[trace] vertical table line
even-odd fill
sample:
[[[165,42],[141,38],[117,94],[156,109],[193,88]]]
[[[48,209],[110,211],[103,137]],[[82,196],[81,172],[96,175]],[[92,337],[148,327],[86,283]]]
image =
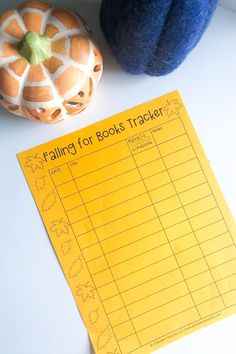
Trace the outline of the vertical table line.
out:
[[[127,141],[126,139],[126,142],[129,148],[134,160],[134,162],[136,166],[142,180],[146,190],[151,202],[157,216],[162,227],[163,231],[165,235],[169,245],[180,271],[183,278],[183,282],[184,282],[188,290],[189,294],[190,295],[200,319],[202,318],[198,309],[191,293],[188,285],[184,277],[183,273],[176,256],[172,246],[166,233],[166,231],[163,225],[157,212],[151,197],[144,180],[139,169],[133,154]],[[151,129],[150,131],[154,141],[157,148],[156,142],[152,134]],[[160,150],[157,147],[158,151]],[[162,160],[162,157],[161,158]]]
[[[214,199],[216,203],[219,210],[228,232],[229,232],[231,238],[235,246],[236,246],[235,240],[234,240],[230,231],[226,222],[225,221],[223,214],[217,200],[216,201],[215,195],[212,190],[212,188],[206,176],[204,169],[203,169],[201,161],[199,159],[198,154],[197,154],[195,149],[193,145],[191,145],[193,149],[199,164],[208,184],[209,188],[210,189]],[[189,140],[191,141],[191,140],[187,131],[185,127],[183,122],[182,121],[185,131],[185,132]]]
[[[116,341],[120,351],[122,351],[121,350],[118,339],[117,339],[111,323],[107,314],[105,308],[98,292],[94,281],[88,267],[87,266],[86,261],[84,257],[83,253],[78,242],[77,238],[71,225],[66,211],[62,202],[61,201],[60,196],[57,190],[57,187],[54,182],[53,178],[49,172],[49,174],[56,191],[58,197],[60,201],[65,214],[69,225],[72,232],[74,236],[75,240],[76,243],[81,253],[82,259],[83,257],[84,264],[88,273],[89,274],[94,287],[95,288],[99,299],[102,307],[103,307],[104,313],[106,314],[108,322],[110,326],[114,337]],[[73,176],[69,167],[68,164],[65,164],[65,166],[68,166],[70,172],[72,177],[72,180],[69,181],[74,181],[75,185],[76,184],[74,180]],[[76,186],[77,188],[77,185]]]
[[[210,190],[216,203],[216,204],[221,215],[227,230],[236,249],[236,243],[230,231],[226,222],[225,223],[225,219],[220,207],[214,193],[213,192],[212,188],[206,176],[205,171],[199,158],[197,153],[196,152],[195,148],[192,144],[192,147],[197,158],[198,162],[201,167],[202,171],[207,182]],[[220,294],[225,307],[226,309],[227,307],[223,299],[222,295],[216,282],[212,273],[211,274],[214,280],[216,286]],[[183,121],[181,120],[186,134],[189,140],[191,141],[191,140],[185,126]],[[207,261],[206,262],[208,265]],[[210,270],[210,267],[209,268]]]
[[[101,248],[102,252],[110,271],[114,282],[118,291],[118,293],[120,296],[122,300],[124,306],[126,310],[130,321],[132,325],[134,331],[137,337],[140,347],[142,346],[136,331],[134,325],[130,316],[127,308],[121,293],[118,286],[111,268],[110,269],[109,264],[107,260],[106,254],[105,254],[98,236],[96,230],[92,221],[89,213],[87,209],[86,204],[83,199],[79,189],[75,181],[73,174],[69,165],[69,162],[67,165],[71,174],[73,180],[76,186],[78,192],[82,201],[84,207],[87,213],[92,226],[99,244]],[[81,252],[82,254],[82,249]],[[107,317],[108,319],[108,314]],[[91,276],[92,278],[92,275]],[[106,311],[105,312],[106,314]],[[116,339],[116,336],[115,337]],[[118,340],[117,341],[118,343]]]
[[[172,184],[174,188],[179,201],[184,211],[186,217],[189,223],[191,229],[197,241],[197,243],[201,251],[203,257],[207,265],[209,271],[211,275],[215,285],[218,291],[225,308],[226,308],[226,305],[224,301],[221,293],[217,285],[210,268],[202,249],[201,245],[198,239],[190,221],[188,217],[184,206],[180,198],[176,188],[170,174],[163,157],[159,149],[158,145],[151,129],[150,128],[151,133],[157,148],[162,160],[167,172]],[[197,155],[195,151],[194,151],[196,156],[197,158]],[[203,170],[201,165],[200,165],[202,170]],[[206,180],[208,183],[207,177]],[[189,140],[191,141],[190,138]],[[212,190],[211,191],[213,194]],[[192,144],[191,145],[192,147]],[[209,186],[209,183],[208,184]]]

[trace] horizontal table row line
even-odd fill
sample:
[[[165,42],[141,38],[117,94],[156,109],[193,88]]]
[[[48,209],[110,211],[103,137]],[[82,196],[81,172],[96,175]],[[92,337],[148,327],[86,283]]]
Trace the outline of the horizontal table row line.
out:
[[[63,182],[59,184],[55,182],[55,176],[53,179],[57,188],[60,190],[62,186],[68,185],[68,182],[75,181],[80,191],[82,191],[110,180],[118,177],[129,172],[134,169],[139,169],[141,173],[151,168],[153,170],[155,166],[163,166],[162,159],[164,162],[167,157],[172,155],[172,153],[162,157],[154,158],[147,162],[141,164],[137,164],[137,162],[133,156],[126,157],[100,169],[92,171],[92,172],[79,177],[75,177],[71,174],[68,174],[68,178]],[[183,155],[179,156],[184,160],[180,162],[171,167],[168,167],[170,173],[178,166],[180,166],[191,160],[195,159],[198,160],[195,154],[191,148],[191,158],[186,160]],[[173,152],[175,153],[183,151],[187,152],[186,157],[189,155],[189,148],[191,144]],[[87,184],[90,179],[97,182],[92,184]],[[99,170],[99,174],[94,174]],[[111,166],[115,164],[118,166]],[[109,179],[106,177],[110,175]],[[100,172],[104,169],[103,173]],[[105,176],[105,179],[102,178]]]
[[[143,347],[148,344],[152,346],[161,342],[166,339],[168,335],[174,334],[179,331],[184,329],[185,330],[189,328],[190,329],[199,325],[204,322],[209,321],[213,318],[216,317],[221,314],[219,310],[217,310],[206,316],[202,319],[193,319],[191,316],[187,317],[192,319],[188,322],[185,322],[178,327],[175,326],[171,331],[169,327],[169,325],[165,326],[166,329],[167,327],[167,332],[161,331],[164,333],[158,337],[155,335],[147,342],[140,344],[139,340],[137,339],[137,335],[131,335],[127,338],[127,342],[126,340],[121,340],[120,339],[119,344],[123,346],[124,344],[124,348],[127,348],[127,344],[131,343],[130,344],[130,348],[128,352],[128,354],[132,354],[132,353],[136,352],[136,350]],[[226,308],[231,308],[234,304],[231,305]]]
[[[125,263],[131,260],[135,260],[138,262],[139,258],[136,257],[147,255],[148,257],[148,252],[151,252],[159,248],[160,248],[160,253],[164,249],[160,247],[164,246],[169,245],[171,254],[175,256],[184,257],[184,252],[188,252],[193,248],[195,253],[197,246],[201,251],[203,256],[208,256],[213,254],[228,247],[234,243],[229,233],[225,232],[226,233],[221,234],[210,239],[213,244],[208,247],[212,247],[212,249],[207,250],[203,248],[204,243],[209,242],[209,241],[205,241],[200,245],[196,239],[195,245],[182,249],[184,250],[174,252],[173,248],[173,244],[172,244],[167,240],[159,245],[154,247],[150,247],[147,251],[141,251],[141,252],[126,259],[117,263],[110,264],[109,260],[107,258],[106,254],[102,255],[100,259],[102,261],[104,257],[104,264],[102,269],[98,271],[93,272],[92,270],[91,273],[93,276],[98,274],[108,269],[112,269]],[[218,237],[221,237],[219,246],[215,242]],[[182,264],[178,263],[182,266],[190,263]],[[158,263],[158,257],[156,261]],[[89,261],[93,263],[93,260]],[[177,262],[179,258],[177,257]],[[162,258],[162,260],[166,258]],[[128,269],[128,264],[127,267]]]
[[[79,192],[83,196],[88,198],[91,194],[96,194],[96,190],[100,191],[100,197],[117,190],[126,187],[132,183],[129,182],[136,183],[140,181],[145,182],[146,186],[151,189],[157,188],[158,185],[155,185],[161,177],[163,182],[163,184],[171,181],[177,185],[191,174],[201,171],[201,167],[196,156],[186,156],[183,162],[174,166],[174,167],[168,169],[162,160],[153,161],[151,166],[147,169],[142,169],[134,164],[130,168],[126,168],[125,172],[118,173],[111,177],[106,179],[95,183],[93,178],[92,180],[92,185],[87,178],[83,184],[77,179],[72,179],[61,186],[56,187],[61,200]],[[118,185],[120,188],[115,189]],[[166,182],[164,182],[164,178],[165,176]]]
[[[125,307],[128,312],[127,322],[130,317],[132,319],[137,318],[144,314],[151,312],[158,308],[166,307],[166,305],[170,304],[183,297],[184,296],[189,295],[193,301],[196,306],[197,306],[209,300],[214,296],[219,296],[227,294],[231,292],[236,290],[236,273],[234,273],[229,276],[225,277],[222,281],[216,282],[212,281],[212,282],[198,288],[197,290],[190,292],[187,285],[185,281],[177,282],[172,286],[164,289],[149,296],[145,296],[138,300],[127,304],[122,294],[118,294],[117,296],[110,300],[102,301],[107,314],[117,313],[121,308]],[[222,284],[226,284],[224,283],[228,282],[228,286],[223,287]],[[235,303],[236,305],[236,298]]]
[[[144,299],[154,295],[157,293],[164,292],[169,289],[178,284],[182,283],[186,283],[190,292],[198,290],[202,287],[202,284],[208,285],[213,281],[220,281],[234,274],[235,269],[236,265],[236,257],[229,260],[225,261],[218,265],[210,269],[206,266],[201,272],[198,272],[191,276],[186,278],[178,267],[172,269],[168,271],[163,274],[158,275],[153,278],[143,282],[143,283],[124,291],[120,291],[120,290],[115,282],[96,289],[99,293],[100,298],[104,301],[109,300],[121,293],[126,305],[134,304],[142,299]],[[140,295],[145,291],[145,297]],[[106,295],[109,293],[109,296]]]
[[[181,311],[176,310],[174,314],[164,319],[160,320],[156,320],[154,323],[132,333],[134,327],[130,328],[130,334],[123,337],[121,337],[122,332],[127,335],[127,329],[123,330],[120,334],[117,330],[116,335],[119,342],[120,343],[126,339],[128,339],[129,342],[132,335],[137,337],[142,345],[146,345],[155,338],[157,339],[157,334],[159,334],[159,338],[163,337],[172,331],[172,329],[176,330],[176,323],[179,323],[179,327],[185,327],[200,320],[219,312],[227,308],[229,308],[235,305],[235,303],[228,306],[225,306],[221,298],[222,297],[215,297],[197,308],[194,306],[190,306],[186,309]],[[134,345],[134,341],[131,341],[132,345]],[[208,305],[211,303],[211,306]]]
[[[174,313],[173,315],[169,316],[166,314],[161,313],[161,307],[157,307],[153,310],[160,310],[158,311],[153,311],[153,313],[148,314],[148,312],[141,314],[117,325],[112,327],[115,333],[118,340],[123,339],[134,333],[138,334],[141,331],[163,321],[172,317],[179,313],[181,313],[190,308],[196,308],[198,312],[200,308],[200,318],[204,318],[204,313],[205,307],[203,310],[203,304],[214,302],[215,299],[221,300],[221,296],[217,295],[213,296],[207,300],[202,302],[197,305],[194,305],[194,302],[190,300],[190,296],[184,295],[173,301],[173,306],[177,306],[174,309],[172,306],[170,313]],[[148,325],[144,327],[144,323],[147,323],[147,319],[144,317],[150,317]],[[222,301],[221,304],[223,303],[221,310],[226,309],[227,305],[223,306],[225,301]],[[182,301],[182,309],[179,308],[177,301],[179,302]],[[156,318],[162,319],[156,322]],[[207,311],[207,315],[209,315],[208,308]],[[236,306],[236,298],[234,302]],[[229,303],[232,305],[232,302]],[[234,293],[235,295],[235,288]],[[165,311],[165,309],[162,310]]]
[[[156,233],[157,234],[164,232],[163,228],[160,223],[158,218],[155,216],[144,222],[139,223],[129,228],[102,239],[98,239],[98,235],[93,229],[78,236],[75,235],[81,249],[86,249],[87,247],[97,243],[98,240],[101,244],[106,255],[112,254],[114,257],[114,253],[124,247],[128,247],[130,245]],[[219,218],[221,219],[216,220],[193,231],[189,226],[188,222],[184,221],[177,224],[178,228],[178,232],[174,234],[168,232],[169,229],[172,230],[172,227],[165,229],[165,233],[167,238],[168,238],[169,242],[176,241],[181,238],[190,234],[194,233],[197,238],[199,243],[203,242],[210,239],[212,237],[220,235],[220,234],[229,231],[223,218]],[[95,260],[101,257],[99,256],[93,259]],[[112,242],[108,241],[111,240]]]
[[[104,223],[103,221],[99,219],[100,223],[95,224],[95,220],[92,217],[88,216],[76,221],[70,222],[70,226],[79,223],[77,222],[83,223],[83,221],[88,219],[92,223],[92,227],[89,231],[93,229],[98,230],[107,226],[111,227],[116,226],[117,222],[121,223],[126,224],[129,217],[131,222],[135,222],[134,214],[144,210],[146,213],[155,214],[162,224],[163,228],[166,229],[170,227],[173,227],[183,221],[188,220],[192,226],[193,230],[197,230],[199,226],[204,226],[206,223],[206,218],[207,218],[213,221],[221,216],[221,212],[216,203],[211,207],[192,216],[187,216],[184,206],[178,208],[170,211],[165,214],[159,216],[156,209],[158,206],[154,203],[150,202],[148,199],[142,208],[137,207],[134,211],[130,212],[111,220]],[[107,235],[107,232],[101,232]],[[137,206],[137,203],[134,205]]]
[[[81,239],[84,246],[94,247],[96,246],[89,246],[89,232],[91,230],[90,237],[92,237],[92,241],[98,240],[102,245],[105,253],[109,253],[110,251],[114,251],[121,247],[141,238],[146,236],[150,232],[149,230],[157,232],[164,230],[168,240],[172,241],[180,237],[193,232],[197,234],[199,242],[205,241],[206,237],[206,233],[208,229],[211,230],[210,226],[223,220],[220,210],[215,207],[197,215],[191,218],[187,218],[184,214],[179,216],[175,223],[170,225],[166,223],[163,225],[163,218],[156,216],[156,212],[154,206],[149,206],[134,212],[138,216],[145,216],[145,221],[136,225],[135,219],[129,216],[130,220],[124,217],[122,218],[103,225],[95,229],[91,224],[90,218],[81,223],[80,227],[89,227],[88,231],[77,236],[76,229],[74,228],[75,224],[70,224],[75,235],[80,242]],[[98,252],[98,255],[92,259],[99,258],[100,254]],[[122,220],[124,222],[119,225],[116,225]],[[150,228],[145,230],[145,225]],[[129,235],[129,240],[124,238]],[[110,240],[116,241],[114,243],[110,242]],[[135,232],[137,232],[137,237],[135,237]],[[111,233],[115,231],[119,231],[116,233]],[[227,229],[221,232],[228,231]],[[213,229],[212,232],[216,230]]]
[[[235,244],[231,243],[231,244],[217,251],[213,252],[207,256],[203,255],[199,247],[199,252],[194,251],[193,256],[192,260],[182,264],[179,263],[180,258],[177,258],[176,255],[172,255],[169,251],[169,255],[160,259],[155,261],[154,255],[151,255],[152,259],[151,261],[149,260],[141,266],[135,267],[138,263],[134,260],[133,264],[130,265],[131,270],[124,267],[126,266],[122,264],[122,268],[120,267],[111,267],[96,274],[91,276],[95,283],[98,288],[102,286],[106,285],[114,281],[119,284],[123,284],[127,280],[136,281],[137,272],[140,276],[143,272],[143,270],[153,272],[152,266],[156,267],[157,265],[166,260],[174,259],[178,266],[181,270],[186,267],[203,258],[205,259],[209,268],[213,267],[218,266],[222,258],[229,256],[236,255],[236,249]]]
[[[207,193],[211,193],[211,190],[206,180],[201,171],[196,171],[185,177],[184,183],[185,181],[185,187],[182,186],[181,192],[175,183],[168,179],[168,182],[162,179],[166,177],[162,172],[160,181],[158,180],[159,185],[154,188],[148,188],[145,182],[138,175],[135,182],[130,183],[126,181],[126,185],[111,191],[92,199],[85,200],[78,191],[66,197],[61,199],[61,201],[66,211],[72,210],[82,206],[83,204],[87,208],[89,213],[93,214],[104,210],[101,205],[107,204],[107,207],[112,207],[116,204],[124,203],[131,198],[128,196],[136,197],[140,194],[145,192],[151,196],[153,202],[160,202],[170,198],[172,196],[179,195],[181,200],[184,205],[197,200],[199,197],[199,191],[201,196],[206,196]]]

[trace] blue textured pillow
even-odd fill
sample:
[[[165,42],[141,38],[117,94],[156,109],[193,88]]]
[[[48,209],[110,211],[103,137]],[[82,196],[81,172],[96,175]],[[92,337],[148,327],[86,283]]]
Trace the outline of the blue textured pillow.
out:
[[[217,0],[103,0],[102,3],[100,17],[102,29],[107,40],[116,58],[122,67],[127,71],[134,74],[144,73],[157,76],[166,74],[172,71],[182,63],[188,53],[193,49],[200,39],[208,24],[216,7]]]

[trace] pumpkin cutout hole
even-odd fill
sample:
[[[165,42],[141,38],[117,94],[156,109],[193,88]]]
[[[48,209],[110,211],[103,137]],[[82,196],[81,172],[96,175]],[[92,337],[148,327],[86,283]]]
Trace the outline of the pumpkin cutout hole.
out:
[[[80,102],[76,102],[70,101],[66,103],[67,106],[74,107],[80,107],[82,104]]]
[[[40,113],[45,113],[46,110],[44,108],[40,107],[38,109],[37,107],[37,112]]]
[[[54,111],[51,115],[51,119],[53,120],[57,118],[60,114],[61,113],[61,109],[58,109]]]
[[[94,72],[98,72],[101,71],[102,67],[100,64],[97,64],[94,68]]]
[[[19,106],[17,105],[11,105],[7,108],[11,111],[15,111],[19,109]]]
[[[90,77],[89,82],[89,96],[91,96],[93,92],[93,81]]]
[[[0,96],[0,100],[3,100],[3,96],[1,94]]]

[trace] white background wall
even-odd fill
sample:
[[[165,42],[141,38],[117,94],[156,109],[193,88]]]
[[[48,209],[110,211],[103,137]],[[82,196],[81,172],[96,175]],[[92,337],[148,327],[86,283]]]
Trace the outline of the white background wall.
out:
[[[221,5],[229,9],[233,9],[231,10],[236,11],[236,0],[220,0],[220,5]]]
[[[31,195],[16,159],[16,153],[65,134],[173,90],[179,89],[210,162],[236,221],[236,171],[235,167],[236,145],[236,118],[235,93],[236,71],[235,63],[236,53],[236,12],[231,11],[218,7],[206,32],[200,42],[180,67],[171,74],[159,78],[142,75],[138,76],[129,75],[122,71],[112,56],[101,32],[99,24],[99,0],[52,0],[58,5],[67,6],[80,12],[88,22],[103,52],[105,65],[104,73],[95,96],[90,106],[79,117],[53,125],[44,125],[14,117],[0,107],[0,268],[0,354],[91,354],[87,332],[44,228]],[[157,351],[158,354],[236,354],[235,335],[236,315],[198,331]],[[0,0],[0,12],[20,4],[21,0]],[[220,0],[226,5],[236,8],[236,0]]]

